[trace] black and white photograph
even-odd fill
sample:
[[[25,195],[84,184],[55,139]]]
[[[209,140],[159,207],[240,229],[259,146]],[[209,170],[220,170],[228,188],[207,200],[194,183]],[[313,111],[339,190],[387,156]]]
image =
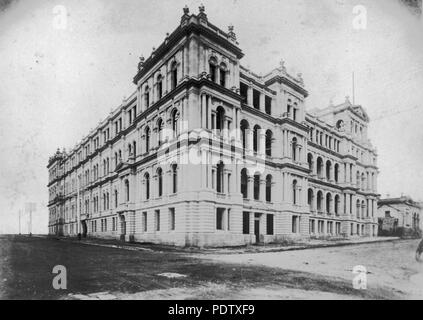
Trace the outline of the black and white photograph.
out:
[[[165,301],[160,311],[170,319],[230,316],[257,318],[261,301],[326,300],[423,300],[423,33],[422,0],[87,0],[0,0],[0,300],[130,301]]]

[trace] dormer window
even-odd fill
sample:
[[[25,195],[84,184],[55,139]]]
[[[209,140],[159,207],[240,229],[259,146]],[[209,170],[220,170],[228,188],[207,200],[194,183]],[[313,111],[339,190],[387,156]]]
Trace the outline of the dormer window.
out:
[[[144,94],[145,106],[147,108],[149,107],[150,101],[149,87],[147,86],[146,86]]]
[[[159,101],[162,98],[163,94],[163,78],[160,74],[157,78],[157,97]]]
[[[212,82],[216,82],[217,74],[217,62],[215,58],[211,58],[209,62],[209,70],[210,78]]]
[[[220,66],[220,84],[222,87],[226,87],[226,81],[227,71],[227,67],[225,63],[222,63]]]
[[[172,63],[171,72],[171,86],[172,90],[176,89],[178,80],[178,74],[177,65],[176,61]]]

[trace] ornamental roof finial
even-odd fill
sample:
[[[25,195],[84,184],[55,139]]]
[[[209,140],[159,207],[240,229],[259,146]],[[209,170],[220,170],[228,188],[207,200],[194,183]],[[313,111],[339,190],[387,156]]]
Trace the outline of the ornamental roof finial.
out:
[[[236,40],[236,35],[234,31],[234,27],[233,24],[230,24],[228,27],[228,33],[229,37],[233,39],[234,40]]]
[[[298,73],[297,76],[298,81],[302,84],[304,83],[303,76],[302,78],[302,73]]]
[[[199,10],[200,14],[204,14],[205,12],[205,8],[204,4],[202,4],[199,6]]]
[[[281,71],[286,72],[286,69],[285,62],[282,58],[280,62],[280,67]]]
[[[188,15],[190,11],[188,6],[186,4],[185,7],[183,9],[184,14],[187,15]]]
[[[138,68],[140,71],[143,67],[145,62],[145,59],[143,55],[141,55],[139,59],[140,59],[138,66]]]

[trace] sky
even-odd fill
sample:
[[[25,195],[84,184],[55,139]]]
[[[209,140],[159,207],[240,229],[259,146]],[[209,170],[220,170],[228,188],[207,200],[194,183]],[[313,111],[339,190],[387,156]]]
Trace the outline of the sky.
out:
[[[423,23],[421,17],[415,15],[397,0],[268,0],[264,1],[242,0],[186,0],[182,1],[110,0],[0,0],[0,233],[18,233],[19,210],[24,210],[22,217],[22,232],[27,232],[28,215],[25,211],[25,203],[32,202],[37,204],[33,217],[33,233],[47,233],[48,215],[47,163],[58,147],[69,150],[136,89],[131,80],[136,72],[139,55],[150,56],[153,47],[161,45],[167,32],[172,32],[180,21],[183,7],[187,4],[193,13],[198,13],[198,6],[204,2],[209,21],[224,30],[233,23],[241,47],[245,54],[242,64],[257,73],[265,74],[279,65],[281,58],[285,61],[289,72],[295,74],[301,72],[310,95],[306,103],[308,109],[327,107],[331,101],[336,104],[344,101],[346,96],[352,96],[352,71],[356,79],[355,101],[366,109],[371,119],[369,136],[378,151],[380,173],[378,189],[382,196],[408,194],[416,200],[423,199],[423,116]],[[353,11],[359,5],[366,9],[367,24],[364,29],[356,29],[354,23],[361,12]]]

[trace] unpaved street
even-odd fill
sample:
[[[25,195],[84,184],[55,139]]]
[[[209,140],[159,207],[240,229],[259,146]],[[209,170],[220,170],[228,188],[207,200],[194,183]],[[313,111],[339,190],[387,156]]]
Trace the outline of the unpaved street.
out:
[[[229,250],[230,254],[204,253],[211,251],[168,248],[150,245],[108,243],[92,240],[89,244],[67,239],[54,239],[43,237],[32,237],[2,236],[0,240],[0,299],[108,299],[137,299],[141,300],[156,299],[166,300],[181,299],[193,300],[200,299],[268,300],[293,299],[400,299],[412,297],[421,297],[421,277],[423,266],[413,260],[416,241],[359,245],[345,247],[256,254],[235,254]],[[355,290],[352,285],[352,267],[359,264],[366,266],[369,272],[367,290]],[[67,269],[67,287],[64,291],[53,288],[53,268],[59,265]],[[165,274],[180,275],[177,277],[164,277]]]
[[[354,266],[363,265],[367,270],[368,289],[389,288],[392,292],[408,298],[423,299],[423,263],[416,262],[414,254],[419,241],[414,239],[409,241],[397,241],[341,247],[316,249],[297,251],[249,254],[234,254],[208,255],[202,258],[211,259],[218,262],[241,263],[251,266],[264,266],[289,270],[293,270],[326,276],[330,278],[336,277],[352,282],[354,275],[352,271]]]

